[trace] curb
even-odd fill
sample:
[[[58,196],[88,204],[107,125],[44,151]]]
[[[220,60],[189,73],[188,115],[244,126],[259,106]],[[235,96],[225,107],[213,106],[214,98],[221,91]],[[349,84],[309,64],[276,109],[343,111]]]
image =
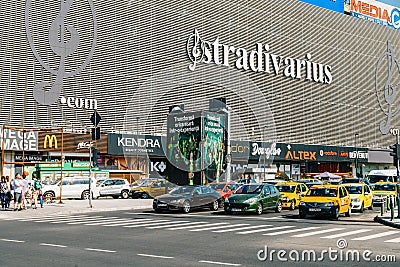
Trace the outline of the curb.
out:
[[[400,229],[400,224],[398,223],[392,222],[384,219],[378,216],[377,215],[374,219],[374,221],[382,224],[388,226],[395,228],[396,228]]]

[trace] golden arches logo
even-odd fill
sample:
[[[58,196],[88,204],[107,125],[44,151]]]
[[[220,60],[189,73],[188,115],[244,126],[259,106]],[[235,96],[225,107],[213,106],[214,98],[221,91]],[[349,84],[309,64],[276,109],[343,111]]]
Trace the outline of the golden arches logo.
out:
[[[53,148],[53,142],[54,144],[54,148],[58,148],[58,146],[57,137],[54,135],[46,135],[44,139],[44,148],[46,149],[48,145],[48,148]]]

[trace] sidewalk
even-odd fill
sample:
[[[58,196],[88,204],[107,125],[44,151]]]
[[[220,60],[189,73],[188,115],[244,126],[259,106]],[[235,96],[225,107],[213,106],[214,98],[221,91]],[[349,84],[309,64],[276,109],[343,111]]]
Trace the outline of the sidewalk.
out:
[[[108,198],[104,199],[96,199],[92,200],[92,208],[89,207],[89,200],[63,200],[63,204],[54,203],[44,204],[44,208],[31,209],[30,206],[27,210],[17,211],[12,211],[11,209],[6,211],[0,211],[0,219],[15,218],[27,218],[33,216],[65,215],[69,215],[81,213],[86,213],[108,211],[129,210],[144,209],[148,210],[152,210],[152,199],[113,199]]]
[[[398,211],[396,207],[395,209],[394,214],[394,218],[395,219],[391,220],[391,215],[390,211],[385,213],[383,216],[378,215],[374,218],[374,222],[375,221],[388,226],[400,229],[400,218],[396,217],[398,216]]]

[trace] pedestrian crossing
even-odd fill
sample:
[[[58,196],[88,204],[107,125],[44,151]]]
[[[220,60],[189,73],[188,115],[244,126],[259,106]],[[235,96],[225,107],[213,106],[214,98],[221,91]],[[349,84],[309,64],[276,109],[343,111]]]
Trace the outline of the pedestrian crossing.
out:
[[[16,221],[55,224],[62,224],[74,226],[103,227],[120,227],[134,230],[135,229],[161,230],[168,231],[185,231],[202,233],[207,232],[220,234],[255,235],[266,237],[289,237],[302,238],[309,237],[325,239],[336,239],[345,237],[346,239],[356,241],[366,241],[378,239],[388,243],[400,243],[400,230],[391,230],[380,228],[371,228],[359,229],[339,227],[327,224],[326,225],[308,226],[300,227],[296,222],[291,225],[279,225],[270,220],[268,225],[261,222],[231,223],[227,221],[223,222],[213,222],[209,220],[193,221],[181,217],[175,218],[162,217],[144,218],[136,218],[109,216],[85,215],[60,215],[38,216],[28,218],[12,219]],[[0,220],[10,220],[8,217]]]

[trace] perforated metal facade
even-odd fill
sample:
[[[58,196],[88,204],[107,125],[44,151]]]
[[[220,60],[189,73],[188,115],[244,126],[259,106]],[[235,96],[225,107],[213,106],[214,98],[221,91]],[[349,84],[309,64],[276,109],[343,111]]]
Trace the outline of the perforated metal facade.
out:
[[[94,17],[91,7],[92,1],[74,1],[62,18],[63,24],[75,27],[79,36],[79,45],[71,55],[65,56],[65,72],[70,73],[78,69],[89,58],[88,64],[79,73],[62,78],[62,96],[97,100],[103,130],[123,130],[165,134],[168,105],[185,103],[185,110],[207,109],[209,98],[225,96],[232,111],[232,137],[238,139],[261,139],[263,134],[279,142],[346,146],[353,145],[355,132],[359,134],[359,147],[385,147],[394,141],[394,136],[381,134],[379,124],[387,119],[379,104],[375,90],[375,71],[379,58],[388,49],[387,41],[391,42],[394,53],[400,55],[400,31],[395,30],[293,0],[279,1],[196,1],[130,0],[113,1],[107,0],[93,1]],[[44,80],[54,85],[60,65],[60,57],[49,42],[50,27],[60,13],[60,1],[0,1],[0,79],[1,103],[0,124],[19,125],[28,127],[58,125],[79,128],[89,127],[92,110],[69,107],[59,101],[49,106],[38,104],[33,96],[33,88]],[[204,40],[212,42],[219,36],[220,43],[253,51],[257,43],[268,44],[270,53],[295,59],[304,59],[308,52],[312,57],[311,62],[332,66],[332,80],[329,84],[285,77],[281,68],[279,75],[237,69],[234,63],[237,57],[233,54],[229,57],[230,66],[199,63],[194,71],[189,70],[190,63],[186,43],[195,28]],[[383,63],[378,72],[378,87],[383,88],[388,78],[388,66]],[[398,67],[390,80],[391,85],[400,84]],[[400,128],[399,114],[391,119],[390,128]],[[44,67],[33,52],[32,46],[48,68]],[[400,96],[396,96],[393,107],[400,102]],[[387,113],[387,103],[383,98],[383,107]],[[96,47],[93,56],[89,56],[92,47]],[[72,37],[65,33],[66,42]]]

